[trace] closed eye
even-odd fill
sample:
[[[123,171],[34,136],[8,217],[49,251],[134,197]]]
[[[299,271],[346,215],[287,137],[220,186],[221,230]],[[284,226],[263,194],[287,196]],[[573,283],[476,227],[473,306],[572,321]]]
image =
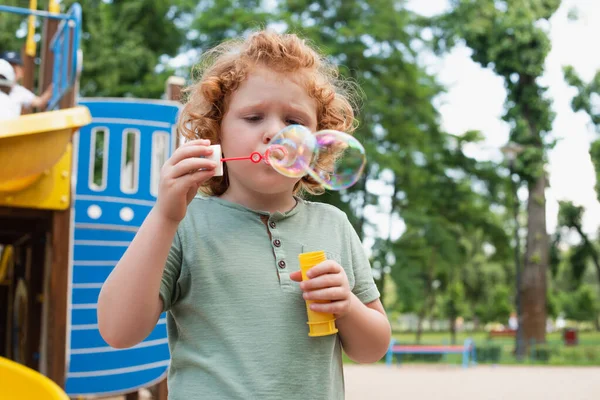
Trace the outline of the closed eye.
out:
[[[258,115],[254,116],[244,117],[244,121],[245,120],[249,122],[258,122],[262,120],[262,116],[259,116]]]

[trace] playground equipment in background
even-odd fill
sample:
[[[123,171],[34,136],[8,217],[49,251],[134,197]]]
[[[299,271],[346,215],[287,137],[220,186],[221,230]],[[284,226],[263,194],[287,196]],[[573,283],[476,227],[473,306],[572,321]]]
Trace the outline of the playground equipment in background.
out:
[[[82,106],[22,116],[12,120],[4,121],[0,127],[0,159],[2,163],[0,174],[0,206],[63,210],[69,207],[70,193],[70,172],[72,160],[71,137],[76,130],[90,122],[91,118],[88,110]],[[81,25],[81,5],[74,3],[66,14],[55,12],[45,12],[36,10],[36,2],[32,0],[30,9],[7,6],[0,6],[0,11],[30,16],[26,52],[30,56],[35,55],[35,42],[33,41],[35,16],[41,16],[61,21],[50,45],[54,61],[52,97],[48,108],[52,110],[56,108],[63,97],[75,84],[78,74],[78,55]],[[57,5],[52,0],[50,9],[56,11]]]
[[[60,14],[56,1],[50,1],[49,12],[38,11],[33,0],[30,10],[0,5],[0,11],[29,16],[29,34],[25,51],[28,56],[35,55],[33,22],[35,17],[48,18],[48,32],[52,32],[50,20],[56,29],[56,36],[43,36],[42,74],[53,81],[53,94],[47,111],[3,122],[0,128],[0,306],[0,326],[6,322],[9,329],[0,332],[0,355],[4,351],[17,362],[41,371],[72,396],[98,396],[131,393],[159,382],[164,382],[158,392],[166,399],[164,380],[169,360],[164,314],[148,338],[132,349],[113,349],[99,335],[96,316],[96,303],[101,286],[122,255],[156,200],[160,168],[172,153],[176,142],[176,117],[180,107],[180,102],[136,99],[81,99],[77,105],[71,91],[76,88],[82,59],[79,47],[81,24],[81,7],[75,2],[66,14]],[[168,97],[176,100],[181,80],[169,79]],[[19,398],[27,398],[29,392],[22,391]],[[0,383],[0,398],[4,399],[2,388]],[[50,398],[45,395],[30,398]]]
[[[176,118],[181,104],[175,102],[137,99],[108,99],[90,98],[80,100],[80,107],[91,115],[91,121],[75,134],[73,146],[74,152],[73,175],[76,180],[74,195],[70,203],[59,197],[51,197],[52,192],[41,192],[39,181],[46,179],[65,186],[62,196],[70,194],[70,164],[57,163],[59,173],[45,174],[26,189],[19,190],[20,182],[30,176],[25,163],[16,158],[14,172],[20,178],[3,181],[15,189],[10,192],[0,192],[0,201],[10,195],[22,207],[48,206],[49,202],[61,207],[71,207],[73,217],[70,228],[68,265],[69,271],[66,337],[66,375],[61,383],[70,396],[97,396],[123,394],[158,383],[165,378],[170,358],[167,339],[165,314],[161,316],[153,332],[141,343],[131,349],[115,349],[106,344],[98,332],[96,306],[101,286],[123,254],[156,201],[161,166],[170,156],[175,146]],[[23,131],[14,140],[22,140],[22,148],[11,146],[14,152],[20,154],[36,147]],[[6,246],[0,272],[4,271],[14,250],[12,246]],[[75,122],[78,118],[66,118],[62,110],[24,117],[34,118],[43,114],[63,116],[65,121]],[[53,161],[41,154],[28,159],[49,165]],[[29,195],[34,192],[38,194],[37,199]],[[0,135],[0,143],[7,139]],[[18,283],[23,290],[24,281]],[[12,126],[20,126],[16,120]],[[1,148],[0,157],[5,159]]]
[[[497,329],[493,330],[490,330],[488,336],[489,339],[496,338],[515,338],[517,333],[517,329]]]
[[[0,398],[4,400],[45,399],[43,400],[70,400],[66,394],[57,384],[38,372],[13,361],[0,357]]]
[[[56,110],[60,101],[75,84],[81,67],[80,43],[82,20],[82,10],[80,4],[74,3],[65,14],[61,14],[59,5],[56,0],[50,0],[48,12],[37,10],[37,1],[31,0],[29,9],[11,6],[0,5],[0,11],[28,16],[28,35],[26,41],[26,54],[32,57],[36,55],[35,36],[35,16],[61,21],[57,30],[50,43],[50,48],[54,61],[54,65],[52,77],[53,89],[47,110]]]
[[[422,345],[418,344],[414,345],[401,345],[393,338],[391,342],[386,355],[386,365],[391,366],[394,355],[396,355],[397,363],[400,364],[402,354],[462,354],[462,366],[467,369],[470,364],[476,364],[476,352],[475,345],[472,339],[467,338],[462,346],[458,345]]]
[[[135,99],[111,99],[88,98],[80,100],[92,113],[92,122],[81,129],[77,137],[76,185],[73,205],[74,219],[72,228],[70,297],[67,356],[68,365],[65,389],[70,396],[95,396],[120,394],[151,385],[164,379],[170,359],[167,340],[166,319],[163,313],[151,334],[141,343],[129,349],[115,349],[106,344],[98,330],[96,308],[101,286],[125,251],[156,201],[161,166],[170,156],[175,145],[176,118],[180,105],[176,102]]]
[[[72,134],[78,129],[91,121],[90,113],[86,107],[76,107],[63,110],[26,115],[16,119],[4,121],[0,128],[0,159],[3,165],[0,171],[0,205],[62,210],[68,208],[70,199],[71,143]]]

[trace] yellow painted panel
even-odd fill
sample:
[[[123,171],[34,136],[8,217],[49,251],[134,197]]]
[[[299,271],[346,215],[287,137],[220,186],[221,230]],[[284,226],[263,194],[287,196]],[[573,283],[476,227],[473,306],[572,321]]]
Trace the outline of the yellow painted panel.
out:
[[[3,191],[17,190],[23,186],[24,180],[31,183],[42,173],[48,170],[61,158],[74,131],[91,122],[91,116],[87,107],[81,106],[62,110],[26,115],[15,119],[3,121],[0,125],[0,185]]]
[[[5,206],[27,208],[63,210],[69,207],[71,196],[71,177],[72,147],[71,143],[68,143],[65,151],[59,161],[48,170],[41,173],[40,177],[29,186],[24,189],[18,191],[0,192],[0,206]]]

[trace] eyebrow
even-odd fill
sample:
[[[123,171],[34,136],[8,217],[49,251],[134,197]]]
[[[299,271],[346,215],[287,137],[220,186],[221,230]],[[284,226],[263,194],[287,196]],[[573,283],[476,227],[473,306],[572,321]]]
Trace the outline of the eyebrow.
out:
[[[311,117],[310,113],[305,110],[304,107],[300,107],[289,104],[285,104],[284,107],[285,110],[297,113],[303,118],[307,119],[307,122],[312,122],[314,117]],[[251,111],[256,108],[259,108],[264,106],[269,103],[262,101],[254,103],[240,108],[236,111],[242,113],[246,112]],[[314,118],[316,121],[316,111]]]

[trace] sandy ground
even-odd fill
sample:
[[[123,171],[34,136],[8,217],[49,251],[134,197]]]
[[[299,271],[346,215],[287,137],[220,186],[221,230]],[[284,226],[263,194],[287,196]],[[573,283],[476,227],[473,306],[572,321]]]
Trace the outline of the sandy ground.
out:
[[[396,366],[388,367],[381,365],[345,365],[346,400],[509,400],[600,400],[600,367],[532,367],[510,366],[480,366],[464,369],[458,366]],[[117,397],[110,400],[123,400]],[[141,399],[150,399],[144,395]]]
[[[345,370],[345,378],[347,391],[346,400],[366,400],[416,399],[429,400],[437,399],[452,400],[506,400],[600,400],[600,368],[558,367],[480,366],[464,369],[453,366],[395,366],[389,367],[378,365],[368,366],[346,365]]]

